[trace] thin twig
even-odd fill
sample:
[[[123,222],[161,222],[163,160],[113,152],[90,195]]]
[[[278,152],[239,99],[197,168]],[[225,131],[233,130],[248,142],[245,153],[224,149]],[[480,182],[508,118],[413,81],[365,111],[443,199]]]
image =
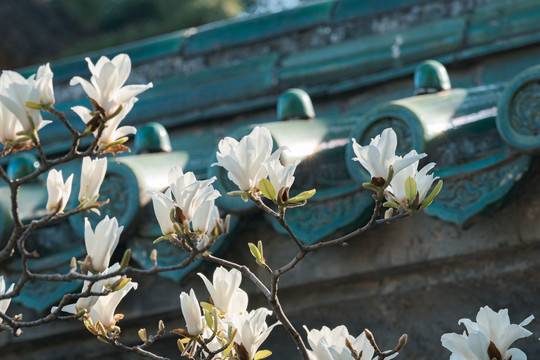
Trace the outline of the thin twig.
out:
[[[239,271],[251,280],[263,294],[267,300],[270,296],[270,292],[268,289],[247,266],[240,265],[230,261],[222,259],[210,254],[206,254],[203,258],[211,262],[213,262],[226,267],[233,268]]]
[[[120,350],[127,352],[133,353],[144,357],[147,358],[155,360],[171,360],[168,358],[156,355],[150,352],[143,349],[139,346],[130,347],[121,343],[116,339],[108,339],[104,338],[106,341],[114,347]]]

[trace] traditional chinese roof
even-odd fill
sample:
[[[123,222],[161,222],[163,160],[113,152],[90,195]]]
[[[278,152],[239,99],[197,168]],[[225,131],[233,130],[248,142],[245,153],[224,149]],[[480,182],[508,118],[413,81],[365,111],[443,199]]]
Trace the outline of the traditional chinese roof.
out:
[[[343,260],[352,272],[334,266],[326,273],[298,276],[285,283],[286,290],[296,286],[309,288],[316,282],[344,281],[355,274],[365,279],[378,270],[383,276],[457,258],[476,258],[496,250],[486,241],[476,248],[451,234],[471,225],[485,213],[501,207],[527,177],[534,176],[533,165],[540,146],[536,109],[540,70],[536,67],[540,45],[539,2],[530,0],[508,1],[485,1],[401,0],[396,2],[335,0],[316,2],[277,14],[223,21],[86,55],[95,61],[100,55],[130,54],[133,62],[132,82],[154,82],[154,88],[143,94],[125,122],[140,128],[133,152],[110,161],[103,194],[112,199],[103,212],[116,216],[127,229],[123,248],[133,248],[133,260],[143,267],[150,266],[148,255],[159,232],[145,189],[164,189],[167,169],[178,164],[202,177],[217,175],[219,190],[232,191],[231,184],[220,169],[212,166],[218,140],[225,136],[241,137],[257,124],[265,124],[277,145],[290,147],[292,156],[303,160],[297,171],[297,192],[317,187],[317,194],[302,211],[289,211],[287,220],[303,241],[312,243],[363,224],[372,209],[371,196],[361,186],[367,177],[352,160],[351,136],[364,144],[387,126],[397,131],[402,154],[412,149],[429,154],[429,160],[438,163],[434,173],[445,181],[444,190],[425,212],[439,220],[424,220],[435,234],[427,250],[405,255],[396,251],[388,238],[381,240],[384,254],[373,254],[373,264],[359,266],[351,259]],[[57,87],[58,108],[65,111],[76,126],[84,125],[68,108],[86,101],[81,90],[67,86],[72,75],[90,76],[82,56],[51,64]],[[53,270],[74,256],[82,255],[82,216],[56,228],[64,235],[75,232],[63,250],[35,241],[44,254],[50,252],[45,266]],[[29,220],[43,209],[47,197],[42,182],[21,189],[23,218]],[[50,124],[39,133],[48,153],[56,154],[69,147],[69,135],[60,124]],[[44,312],[67,289],[59,285],[45,302],[42,289],[32,289],[19,300],[25,307]],[[252,218],[250,205],[224,195],[219,201],[222,212],[233,212],[235,225]],[[0,243],[5,240],[10,221],[6,213],[5,188],[0,188]],[[185,255],[163,243],[157,246],[163,265]],[[366,246],[375,252],[377,235],[369,235]],[[176,282],[193,268],[167,275]],[[355,247],[350,252],[366,261],[370,258]],[[224,252],[234,234],[216,246]],[[456,250],[451,243],[437,243],[441,238],[464,245]],[[381,230],[380,234],[397,236],[398,230]],[[447,278],[443,269],[437,269],[436,279]],[[429,237],[425,229],[415,230],[422,239]],[[268,240],[278,235],[273,232],[264,235]],[[77,164],[65,168],[77,173]],[[149,122],[157,122],[164,126],[153,125],[142,127]],[[335,260],[339,257],[332,251],[329,258]],[[280,227],[268,219],[278,233]],[[23,161],[24,166],[32,166],[32,161]],[[462,237],[470,240],[474,231]],[[285,93],[290,88],[304,89]],[[259,218],[257,224],[269,224]],[[504,240],[496,245],[505,248]],[[261,233],[247,227],[252,234]]]

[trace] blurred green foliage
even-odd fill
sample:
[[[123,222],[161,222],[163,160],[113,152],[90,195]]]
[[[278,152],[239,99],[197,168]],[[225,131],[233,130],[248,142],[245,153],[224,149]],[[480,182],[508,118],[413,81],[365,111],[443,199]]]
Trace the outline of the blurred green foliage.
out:
[[[243,0],[90,0],[54,0],[55,5],[59,7],[77,27],[79,40],[58,56],[64,57],[145,38],[156,35],[176,30],[192,27],[219,20],[233,17],[243,10]]]

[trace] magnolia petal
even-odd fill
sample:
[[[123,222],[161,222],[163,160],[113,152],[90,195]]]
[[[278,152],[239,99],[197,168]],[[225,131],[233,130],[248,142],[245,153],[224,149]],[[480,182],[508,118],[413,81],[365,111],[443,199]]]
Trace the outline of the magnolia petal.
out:
[[[504,354],[513,342],[521,338],[528,337],[533,333],[519,325],[515,324],[511,324],[511,325],[504,327],[502,333],[500,337],[496,343],[497,348]]]
[[[527,357],[525,353],[521,350],[516,348],[511,348],[513,349],[509,349],[506,353],[506,358],[504,359],[510,359],[510,356],[512,360],[527,360]]]
[[[86,125],[92,118],[92,116],[90,113],[91,111],[85,107],[83,106],[75,106],[70,109],[75,112],[83,121]]]
[[[117,81],[121,87],[127,80],[131,71],[131,60],[127,54],[119,54],[114,57],[111,61],[115,66],[118,72],[118,76]]]
[[[377,147],[379,150],[381,159],[392,159],[395,155],[396,150],[397,146],[397,136],[394,130],[390,128],[386,128],[381,134],[378,142],[377,143]]]
[[[70,81],[70,86],[75,86],[78,84],[80,84],[85,92],[89,98],[96,100],[100,97],[97,91],[91,83],[84,79],[78,76],[74,76]]]
[[[153,87],[153,85],[151,82],[145,85],[130,85],[123,87],[119,90],[118,90],[116,99],[119,103],[123,103],[127,102],[132,98],[149,89]]]
[[[131,126],[123,126],[116,129],[116,131],[114,133],[115,140],[131,134],[136,134],[137,130],[135,127]]]
[[[428,155],[424,153],[420,154],[418,154],[413,150],[410,152],[402,158],[398,158],[393,164],[394,172],[395,175],[403,169],[417,161],[427,156]]]

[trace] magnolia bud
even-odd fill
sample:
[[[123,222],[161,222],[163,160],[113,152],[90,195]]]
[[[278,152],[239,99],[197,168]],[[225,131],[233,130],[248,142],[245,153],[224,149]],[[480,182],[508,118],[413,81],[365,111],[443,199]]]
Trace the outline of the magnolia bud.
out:
[[[408,335],[407,334],[403,334],[400,338],[397,346],[396,349],[398,351],[406,345],[408,339]]]
[[[147,341],[147,338],[146,329],[143,328],[139,330],[138,333],[139,336],[142,341],[145,342]]]
[[[157,250],[155,249],[154,248],[151,252],[150,256],[149,257],[151,261],[155,264],[157,264]]]

